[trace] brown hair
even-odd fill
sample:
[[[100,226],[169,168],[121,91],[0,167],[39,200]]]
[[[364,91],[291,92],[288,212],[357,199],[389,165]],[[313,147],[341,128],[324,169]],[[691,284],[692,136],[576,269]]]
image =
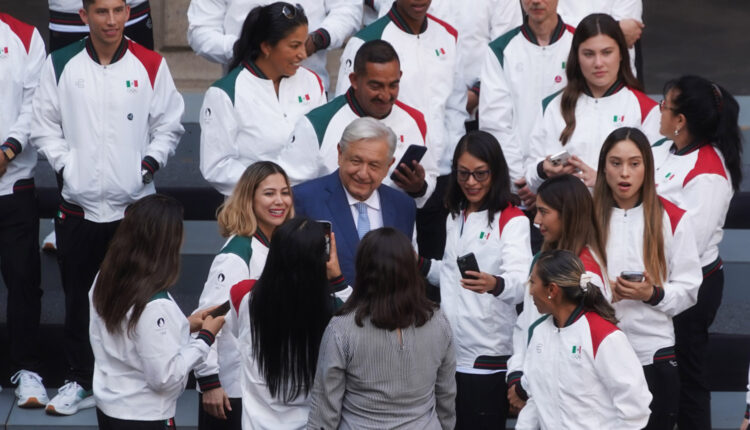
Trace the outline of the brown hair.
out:
[[[581,277],[586,271],[582,262],[576,255],[567,250],[558,249],[558,250],[543,251],[537,259],[534,268],[543,285],[547,286],[553,282],[559,286],[563,293],[564,299],[570,303],[581,303],[585,311],[592,311],[613,324],[617,324],[615,310],[607,301],[598,287],[590,282],[586,286],[585,292],[581,285]]]
[[[654,177],[654,161],[648,138],[639,130],[635,128],[623,127],[613,131],[605,140],[601,149],[599,158],[596,184],[594,190],[595,213],[602,239],[602,244],[606,247],[612,210],[615,205],[615,201],[612,192],[606,180],[606,157],[615,145],[623,141],[630,141],[634,143],[641,153],[644,167],[644,179],[640,191],[644,214],[643,245],[644,266],[655,282],[662,286],[668,277],[663,234],[663,206],[656,192]]]
[[[537,194],[539,198],[553,209],[558,212],[562,224],[561,235],[557,241],[551,242],[545,241],[542,246],[543,251],[558,249],[563,249],[571,251],[576,255],[580,255],[584,248],[588,245],[600,260],[602,273],[606,273],[606,252],[602,244],[600,232],[594,216],[594,210],[593,201],[587,188],[579,178],[567,174],[554,177],[547,180],[538,188]]]
[[[584,18],[578,25],[574,34],[566,68],[566,74],[568,82],[562,94],[561,101],[561,113],[566,125],[559,138],[563,146],[568,142],[575,130],[576,126],[575,112],[578,99],[588,85],[582,73],[578,59],[578,52],[581,44],[587,40],[598,35],[605,35],[615,40],[620,52],[621,59],[619,67],[618,76],[629,88],[643,90],[642,86],[632,73],[627,45],[623,34],[617,22],[610,16],[606,14],[591,14]]]
[[[175,199],[167,196],[156,194],[142,198],[129,207],[110,244],[95,282],[92,298],[94,309],[104,321],[108,332],[115,334],[122,332],[121,322],[132,307],[132,313],[128,321],[128,334],[133,331],[146,305],[155,294],[166,290],[176,283],[179,275],[180,259],[180,249],[183,239],[183,206]]]
[[[419,327],[425,324],[432,316],[436,305],[425,296],[425,281],[418,271],[416,258],[410,241],[404,234],[390,227],[385,227],[368,232],[359,244],[356,257],[356,280],[352,295],[339,311],[339,315],[355,312],[355,321],[358,326],[363,327],[363,319],[369,316],[371,323],[376,327],[388,330],[403,329],[412,325]]]
[[[278,164],[268,161],[259,161],[247,167],[234,189],[232,193],[217,211],[217,219],[221,236],[228,237],[232,235],[251,236],[256,232],[257,222],[253,207],[253,199],[260,183],[273,174],[281,174],[289,187],[289,180],[284,170]],[[294,217],[294,209],[292,205],[287,215],[287,220]],[[289,192],[291,196],[292,191],[290,186]]]

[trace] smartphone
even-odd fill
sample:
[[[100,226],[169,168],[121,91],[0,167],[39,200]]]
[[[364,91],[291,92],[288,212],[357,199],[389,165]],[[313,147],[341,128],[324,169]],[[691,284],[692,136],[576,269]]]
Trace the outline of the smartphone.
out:
[[[568,159],[572,156],[565,150],[562,151],[557,153],[550,156],[550,160],[552,164],[556,166],[561,165],[566,165],[568,161]]]
[[[467,255],[461,256],[457,258],[457,264],[462,277],[462,278],[467,279],[479,279],[475,276],[467,275],[465,271],[473,271],[480,272],[477,261],[473,253],[468,253]]]
[[[214,318],[225,315],[230,309],[230,302],[228,299],[227,301],[223,303],[209,313],[210,316]]]
[[[427,151],[427,147],[422,145],[418,145],[412,144],[406,150],[396,165],[396,168],[390,177],[394,181],[396,180],[395,173],[396,169],[398,169],[399,169],[402,163],[411,168],[413,161],[419,162]]]
[[[622,271],[620,277],[623,279],[632,282],[642,282],[646,279],[645,278],[644,272],[640,271]]]
[[[331,222],[323,220],[316,221],[323,227],[325,236],[325,251],[326,261],[330,260],[330,249],[331,247],[330,242],[332,227]]]

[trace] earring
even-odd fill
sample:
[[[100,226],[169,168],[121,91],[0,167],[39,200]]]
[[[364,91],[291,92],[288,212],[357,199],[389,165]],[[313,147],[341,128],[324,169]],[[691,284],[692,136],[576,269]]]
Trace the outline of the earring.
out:
[[[551,299],[551,295],[548,295],[548,299]]]
[[[675,129],[674,134],[674,136],[678,136],[680,131],[679,129]]]

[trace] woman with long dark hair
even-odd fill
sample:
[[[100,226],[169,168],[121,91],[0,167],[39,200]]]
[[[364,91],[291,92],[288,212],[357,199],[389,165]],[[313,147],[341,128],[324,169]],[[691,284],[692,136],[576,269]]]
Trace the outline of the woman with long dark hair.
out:
[[[565,250],[542,251],[537,259],[529,280],[529,290],[535,306],[542,316],[529,327],[529,337],[525,361],[525,378],[530,386],[528,402],[519,415],[516,428],[523,429],[540,428],[544,430],[561,428],[574,429],[641,429],[648,421],[651,396],[637,357],[624,334],[616,326],[615,312],[598,287],[592,284],[581,261],[572,252]]]
[[[455,424],[455,356],[451,327],[445,315],[425,295],[425,283],[419,272],[411,241],[396,229],[386,227],[371,231],[365,235],[359,245],[356,258],[356,280],[353,294],[329,324],[323,337],[312,396],[308,428],[343,429],[378,429],[393,428],[452,429]]]
[[[604,14],[591,14],[581,21],[574,34],[570,53],[565,67],[568,81],[565,89],[548,97],[542,103],[543,108],[538,119],[539,126],[532,132],[530,150],[526,171],[527,182],[532,191],[536,190],[544,179],[566,173],[576,173],[589,187],[593,187],[596,176],[594,169],[602,142],[612,130],[624,126],[640,128],[653,141],[659,140],[657,103],[646,96],[640,83],[636,80],[630,67],[629,56],[624,36],[618,24],[611,16]],[[567,160],[559,154],[563,151],[572,157]]]
[[[451,215],[446,221],[447,240],[443,258],[422,267],[427,271],[429,283],[440,286],[441,305],[452,326],[455,335],[457,368],[456,428],[505,428],[507,409],[505,374],[506,362],[513,350],[512,332],[516,317],[515,305],[521,302],[531,257],[528,219],[514,204],[507,164],[499,144],[491,134],[483,131],[472,131],[460,139],[454,152],[451,175],[445,202]],[[461,270],[458,259],[471,261],[469,254],[473,254],[479,270]]]
[[[182,205],[172,198],[157,194],[143,198],[129,207],[112,240],[90,293],[91,317],[89,332],[95,359],[93,395],[96,402],[98,423],[101,429],[116,429],[173,428],[177,399],[184,390],[190,371],[204,359],[224,321],[223,317],[213,318],[203,311],[186,318],[167,290],[176,283],[179,274],[180,248],[183,240]],[[191,338],[189,333],[199,331],[197,338]]]
[[[219,208],[217,215],[220,233],[228,239],[213,261],[198,304],[198,309],[222,304],[228,299],[230,288],[244,279],[258,279],[266,262],[271,237],[276,228],[294,215],[292,190],[285,172],[273,162],[261,161],[252,164],[244,172],[229,198]],[[196,372],[200,390],[199,429],[241,429],[242,408],[240,378],[240,353],[237,339],[228,330],[216,339],[216,354],[211,355],[207,365]]]
[[[619,327],[627,336],[643,368],[653,400],[650,406],[651,414],[646,429],[661,430],[674,428],[677,419],[680,380],[674,351],[675,339],[672,318],[695,304],[702,277],[692,226],[681,208],[657,195],[654,180],[654,164],[650,145],[645,135],[636,128],[620,128],[611,133],[604,142],[599,159],[596,185],[594,191],[596,215],[607,251],[609,279],[615,280],[608,298],[617,312]],[[629,275],[624,272],[638,272]]]
[[[228,74],[207,89],[200,115],[201,135],[200,169],[205,179],[221,193],[228,196],[247,166],[258,160],[274,160],[291,134],[298,118],[327,101],[322,82],[316,74],[299,65],[307,57],[305,46],[308,32],[307,19],[302,8],[286,2],[277,2],[264,6],[259,6],[251,10],[244,22],[241,34],[234,47],[234,54]]]
[[[306,218],[294,218],[285,222],[274,231],[265,266],[258,280],[243,281],[232,287],[230,293],[232,308],[228,317],[228,327],[238,339],[241,356],[242,400],[242,428],[299,429],[306,425],[309,408],[309,395],[312,390],[321,338],[333,311],[326,271],[326,249],[324,228],[318,223]]]
[[[609,283],[606,276],[606,256],[600,240],[600,233],[594,217],[594,208],[591,196],[585,185],[576,177],[567,174],[548,179],[539,187],[536,197],[537,210],[534,221],[539,227],[543,237],[542,252],[559,249],[572,252],[581,260],[592,284],[604,291],[609,290]],[[523,311],[519,315],[514,328],[513,337],[513,355],[508,361],[508,400],[515,409],[523,409],[527,396],[523,365],[528,339],[528,327],[541,316],[534,305],[528,290],[524,296]]]
[[[668,138],[653,144],[656,186],[660,195],[687,211],[687,215],[695,221],[694,232],[704,278],[698,294],[698,301],[696,305],[674,318],[677,356],[681,381],[681,389],[678,424],[680,428],[710,428],[710,396],[704,371],[709,328],[721,302],[724,279],[723,268],[718,247],[723,235],[723,226],[733,193],[738,190],[742,179],[741,159],[742,145],[738,121],[739,105],[733,96],[724,88],[704,78],[695,76],[684,76],[666,84],[661,109],[661,133]]]

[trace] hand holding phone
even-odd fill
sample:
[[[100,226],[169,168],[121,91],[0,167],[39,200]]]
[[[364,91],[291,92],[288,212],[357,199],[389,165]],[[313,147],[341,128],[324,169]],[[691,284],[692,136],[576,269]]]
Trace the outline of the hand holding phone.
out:
[[[326,261],[330,260],[331,242],[331,235],[332,227],[331,222],[324,220],[315,221],[320,224],[324,228],[325,242],[325,251]]]
[[[568,150],[564,150],[550,156],[550,162],[555,166],[563,165],[563,166],[568,164],[568,161],[571,156],[567,151]]]
[[[643,271],[625,271],[621,272],[620,277],[625,280],[631,282],[642,282],[645,280],[645,276]]]
[[[216,307],[216,308],[209,312],[209,315],[214,318],[225,315],[230,309],[230,302],[228,299],[227,301]]]
[[[473,253],[466,254],[457,258],[457,264],[462,277],[462,278],[467,279],[478,279],[477,277],[466,274],[467,270],[468,271],[480,272],[477,261]]]
[[[414,161],[419,162],[427,151],[427,147],[422,145],[418,145],[412,144],[406,150],[396,165],[396,167],[390,177],[392,180],[396,181],[397,179],[395,175],[396,170],[400,169],[402,164],[406,165],[409,169],[413,170],[412,167]]]

